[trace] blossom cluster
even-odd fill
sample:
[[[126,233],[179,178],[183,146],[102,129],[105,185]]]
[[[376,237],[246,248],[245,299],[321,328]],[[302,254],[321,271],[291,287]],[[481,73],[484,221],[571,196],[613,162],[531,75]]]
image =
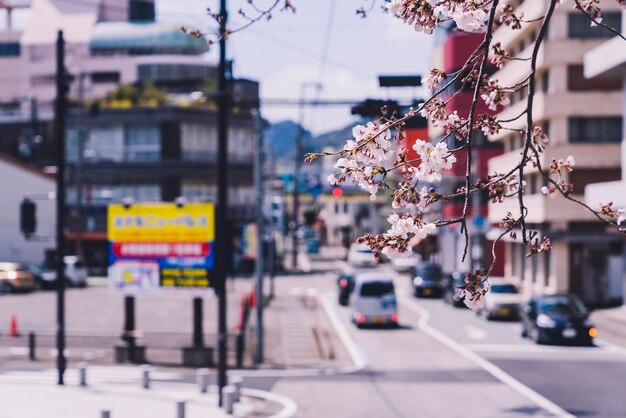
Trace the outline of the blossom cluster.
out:
[[[418,138],[412,148],[418,155],[420,159],[420,163],[414,174],[415,181],[436,182],[441,181],[443,170],[450,169],[457,160],[455,156],[451,154],[445,142],[440,142],[435,145]]]
[[[387,5],[388,12],[401,19],[407,24],[414,26],[415,30],[431,34],[436,26],[443,20],[454,20],[458,28],[464,31],[471,32],[481,32],[485,30],[487,25],[489,5],[488,2],[481,2],[473,0],[455,1],[425,0],[391,0]]]

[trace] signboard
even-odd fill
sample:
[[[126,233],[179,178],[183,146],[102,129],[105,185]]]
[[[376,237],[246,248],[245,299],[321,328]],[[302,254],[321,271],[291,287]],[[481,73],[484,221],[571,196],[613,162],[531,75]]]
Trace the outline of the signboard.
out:
[[[179,205],[172,203],[139,203],[130,205],[112,204],[108,206],[109,275],[110,285],[117,290],[132,291],[151,290],[165,288],[207,288],[212,286],[211,273],[214,267],[215,211],[214,205],[209,203],[194,203]]]

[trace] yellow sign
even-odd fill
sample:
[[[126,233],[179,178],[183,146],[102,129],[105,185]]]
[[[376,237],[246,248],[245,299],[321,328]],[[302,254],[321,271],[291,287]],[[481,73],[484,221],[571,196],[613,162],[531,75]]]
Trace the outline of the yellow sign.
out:
[[[112,204],[108,206],[108,238],[109,242],[122,243],[126,242],[135,243],[147,242],[156,243],[165,243],[184,242],[188,243],[201,242],[205,243],[214,241],[215,235],[215,206],[210,203],[190,203],[178,206],[172,203],[141,203],[132,205]]]

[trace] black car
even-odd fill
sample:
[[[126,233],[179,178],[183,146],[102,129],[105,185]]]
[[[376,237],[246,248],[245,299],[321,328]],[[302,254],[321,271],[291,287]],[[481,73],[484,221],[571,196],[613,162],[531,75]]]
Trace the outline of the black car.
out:
[[[456,307],[465,307],[460,287],[465,284],[465,278],[468,273],[454,272],[447,275],[443,290],[443,298],[444,302],[448,303]]]
[[[443,277],[441,268],[438,264],[430,262],[424,262],[410,269],[411,278],[415,296],[420,297],[441,297],[443,286]]]
[[[522,319],[522,337],[529,337],[539,344],[557,342],[566,343],[577,343],[589,345],[593,345],[593,339],[597,334],[597,329],[588,321],[589,311],[580,299],[574,295],[545,295],[534,297],[523,306],[521,315]]]
[[[352,272],[341,272],[337,280],[338,290],[338,303],[343,306],[349,305],[350,296],[354,289],[354,282],[355,274]]]

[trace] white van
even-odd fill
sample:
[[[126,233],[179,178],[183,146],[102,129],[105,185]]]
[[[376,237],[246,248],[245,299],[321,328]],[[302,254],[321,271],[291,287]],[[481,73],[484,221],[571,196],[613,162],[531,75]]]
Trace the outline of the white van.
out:
[[[383,276],[379,273],[366,273],[358,275],[355,279],[355,284],[353,296],[353,302],[354,310],[352,319],[358,328],[365,325],[378,325],[397,326],[398,317],[397,312],[397,302],[395,294],[395,288],[393,282],[390,278]]]
[[[348,254],[347,260],[352,266],[357,267],[372,267],[377,265],[379,260],[375,253],[370,249],[368,245],[364,244],[353,243],[350,248]]]

